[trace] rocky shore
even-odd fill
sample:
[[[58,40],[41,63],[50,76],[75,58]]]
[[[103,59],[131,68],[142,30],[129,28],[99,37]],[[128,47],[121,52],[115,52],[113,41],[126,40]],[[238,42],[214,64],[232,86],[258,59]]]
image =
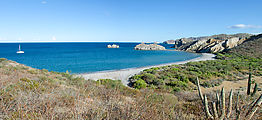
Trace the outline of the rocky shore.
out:
[[[237,34],[229,35],[223,34],[217,35],[200,37],[182,38],[175,41],[174,49],[175,48],[178,50],[186,51],[190,52],[205,53],[213,53],[222,52],[228,50],[237,46],[241,44],[247,40],[251,35],[252,34],[239,33],[241,34]]]
[[[154,44],[146,44],[142,43],[137,45],[136,45],[134,49],[137,50],[166,50],[166,48],[160,45]]]

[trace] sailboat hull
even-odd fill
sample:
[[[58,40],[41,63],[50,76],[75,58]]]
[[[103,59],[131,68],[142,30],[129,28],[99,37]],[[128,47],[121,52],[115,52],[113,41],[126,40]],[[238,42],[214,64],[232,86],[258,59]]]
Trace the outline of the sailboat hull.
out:
[[[20,44],[19,43],[19,47],[17,52],[15,53],[19,54],[23,54],[25,52],[21,50]]]
[[[23,54],[25,52],[23,51],[18,51],[15,53],[19,54]]]

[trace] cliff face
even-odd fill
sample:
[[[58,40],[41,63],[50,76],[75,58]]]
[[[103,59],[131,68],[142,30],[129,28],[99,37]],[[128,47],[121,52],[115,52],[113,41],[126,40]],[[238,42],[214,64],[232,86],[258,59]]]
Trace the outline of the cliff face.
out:
[[[137,50],[165,50],[165,47],[161,46],[162,45],[152,44],[146,44],[143,43],[136,45],[134,49]]]
[[[241,44],[251,36],[251,34],[247,34],[241,33],[243,34],[238,34],[228,35],[224,34],[209,36],[202,37],[198,37],[184,38],[176,40],[175,43],[174,48],[178,49],[176,50],[181,50],[191,52],[206,53],[213,53],[225,51],[235,47]]]

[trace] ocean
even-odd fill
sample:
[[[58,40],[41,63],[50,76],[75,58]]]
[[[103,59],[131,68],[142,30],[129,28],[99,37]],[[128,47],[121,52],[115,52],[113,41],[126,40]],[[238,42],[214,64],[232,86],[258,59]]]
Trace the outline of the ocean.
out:
[[[102,71],[123,69],[141,67],[149,66],[168,63],[177,62],[191,59],[202,56],[199,54],[191,53],[180,51],[140,51],[132,49],[139,43],[101,43],[103,42],[95,43],[84,42],[82,43],[20,43],[22,50],[26,53],[22,54],[17,54],[16,52],[18,49],[18,43],[0,43],[0,58],[6,58],[31,67],[41,69],[46,69],[50,71],[63,72],[68,71],[72,73],[88,73]],[[117,49],[110,48],[112,49],[107,48],[107,44],[116,44],[121,47]],[[161,44],[168,49],[173,45]]]

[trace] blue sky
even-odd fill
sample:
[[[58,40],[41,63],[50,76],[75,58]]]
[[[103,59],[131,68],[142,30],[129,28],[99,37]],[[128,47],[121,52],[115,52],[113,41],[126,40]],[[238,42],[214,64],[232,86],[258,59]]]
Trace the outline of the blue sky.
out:
[[[181,37],[202,36],[225,33],[225,34],[242,33],[262,33],[262,6],[262,0],[0,0],[0,42],[17,41],[21,42],[32,41],[51,41],[55,42],[62,41],[88,41],[86,42],[102,41],[107,42],[112,41],[116,42],[127,41],[135,42],[136,41],[142,41],[146,42],[157,41],[161,42],[165,40],[181,38]]]

